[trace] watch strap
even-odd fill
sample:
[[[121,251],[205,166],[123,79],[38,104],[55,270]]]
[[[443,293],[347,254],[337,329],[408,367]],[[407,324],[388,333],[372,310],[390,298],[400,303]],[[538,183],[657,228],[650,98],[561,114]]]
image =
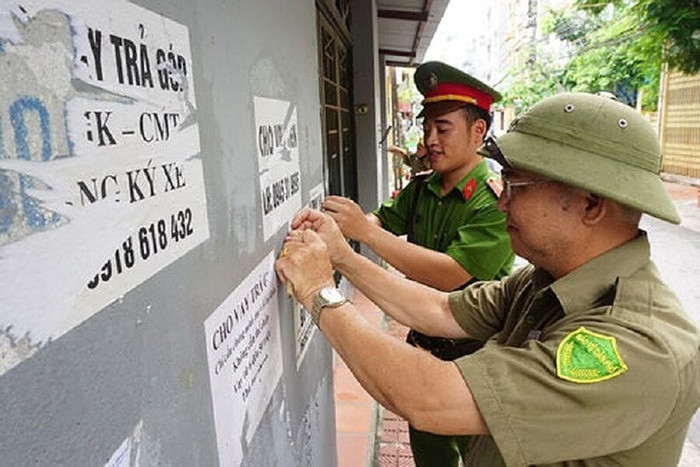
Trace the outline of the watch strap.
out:
[[[335,302],[329,302],[323,299],[320,289],[314,296],[312,300],[312,305],[310,313],[312,320],[316,326],[319,326],[320,316],[324,308],[336,308],[341,306],[351,301],[343,295],[341,291],[342,300]]]

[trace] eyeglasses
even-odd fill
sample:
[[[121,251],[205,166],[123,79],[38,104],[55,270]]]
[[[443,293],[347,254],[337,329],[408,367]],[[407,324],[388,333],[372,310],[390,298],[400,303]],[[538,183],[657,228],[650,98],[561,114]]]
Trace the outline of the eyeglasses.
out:
[[[509,201],[512,199],[513,187],[521,187],[540,184],[549,183],[553,182],[553,180],[545,180],[517,181],[512,181],[508,179],[505,175],[502,175],[503,189],[502,195],[505,201]]]

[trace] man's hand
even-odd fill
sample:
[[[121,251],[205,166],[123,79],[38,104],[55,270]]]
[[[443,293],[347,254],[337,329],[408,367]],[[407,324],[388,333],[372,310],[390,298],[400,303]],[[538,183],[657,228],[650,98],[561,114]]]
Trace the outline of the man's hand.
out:
[[[319,211],[310,209],[304,209],[294,217],[291,224],[293,231],[288,235],[291,237],[300,235],[302,231],[309,229],[317,233],[326,245],[331,262],[335,267],[350,255],[354,254],[354,252],[345,239],[343,234],[334,220],[329,216]]]
[[[336,222],[345,236],[352,239],[366,244],[365,237],[369,230],[373,225],[357,204],[350,199],[338,196],[330,196],[324,199],[323,207],[324,211]]]
[[[398,147],[394,146],[388,146],[387,151],[393,154],[397,154],[401,156],[402,160],[403,163],[407,165],[409,164],[409,155],[407,151]]]
[[[289,291],[293,294],[295,299],[308,309],[311,307],[314,294],[324,286],[334,286],[333,271],[325,244],[317,234],[311,230],[293,231],[286,239],[275,265],[278,276],[283,283],[287,285]]]

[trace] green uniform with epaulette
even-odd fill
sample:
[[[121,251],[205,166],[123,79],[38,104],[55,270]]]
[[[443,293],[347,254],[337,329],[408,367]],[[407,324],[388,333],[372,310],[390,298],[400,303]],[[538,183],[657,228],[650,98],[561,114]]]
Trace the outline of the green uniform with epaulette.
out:
[[[424,180],[414,180],[405,187],[395,199],[387,202],[374,212],[382,223],[383,228],[397,235],[403,235],[412,230],[410,241],[427,248],[445,253],[456,261],[477,280],[488,280],[501,278],[510,273],[514,258],[509,237],[505,229],[506,215],[497,209],[497,196],[487,183],[495,177],[483,160],[445,196],[440,195],[440,175],[434,172]],[[409,427],[412,451],[417,466],[457,466],[460,457],[464,458],[471,437],[437,435]],[[425,348],[432,350],[437,345],[444,345],[448,352],[455,350],[459,355],[478,349],[482,341],[427,338],[413,331],[418,346],[422,346],[420,339],[430,339]]]
[[[503,277],[509,273],[513,264],[514,256],[505,227],[505,215],[497,209],[497,197],[487,182],[496,176],[489,171],[486,161],[482,161],[447,194],[440,196],[440,175],[434,172],[424,180],[414,180],[402,190],[396,198],[385,203],[373,213],[381,220],[383,228],[397,235],[405,235],[412,229],[411,242],[432,250],[446,253],[478,280],[489,280]]]
[[[474,436],[464,464],[491,466],[567,465],[586,466],[616,465],[643,466],[676,466],[688,425],[700,402],[700,335],[674,295],[661,280],[650,258],[649,244],[644,233],[636,239],[596,258],[555,282],[545,271],[527,266],[500,282],[480,283],[449,296],[449,303],[456,320],[471,336],[488,341],[479,352],[454,362],[462,374],[490,431],[490,436]]]
[[[414,180],[394,199],[384,204],[374,212],[382,223],[383,228],[397,235],[403,235],[411,231],[411,242],[436,251],[444,252],[456,261],[477,280],[489,280],[503,277],[511,271],[514,256],[505,227],[506,216],[496,208],[497,196],[487,183],[495,178],[483,160],[445,196],[440,195],[440,175],[434,172],[424,180]],[[443,436],[417,430],[410,427],[411,444],[417,466],[443,466],[458,465],[460,455],[464,457],[470,436]],[[478,348],[482,344],[472,341],[454,343],[457,348]],[[445,345],[451,345],[453,341],[444,339]]]
[[[380,219],[383,228],[397,235],[407,234],[409,242],[446,254],[452,258],[476,280],[500,279],[511,271],[514,255],[506,228],[506,216],[496,208],[500,185],[492,183],[498,178],[488,170],[486,162],[482,160],[445,195],[441,195],[441,175],[435,172],[427,178],[419,175],[391,201],[387,202],[373,213]],[[461,71],[440,62],[427,62],[418,67],[414,76],[416,86],[424,97],[422,113],[417,117],[433,120],[468,106],[485,121],[490,121],[490,105],[501,98],[499,93],[485,84]],[[469,443],[469,437],[443,436],[417,430],[409,426],[410,441],[415,463],[419,467],[457,467]],[[424,349],[444,360],[451,360],[478,350],[484,342],[471,339],[456,340],[429,337],[411,329],[406,342]]]

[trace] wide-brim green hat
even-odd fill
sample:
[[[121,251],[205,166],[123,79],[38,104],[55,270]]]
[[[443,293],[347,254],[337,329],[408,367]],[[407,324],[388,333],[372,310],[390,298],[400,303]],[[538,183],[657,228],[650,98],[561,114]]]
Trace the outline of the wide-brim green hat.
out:
[[[507,133],[497,139],[497,145],[507,162],[515,168],[539,174],[568,185],[584,189],[667,221],[678,224],[680,220],[674,205],[666,192],[660,176],[661,155],[657,135],[649,123],[635,110],[610,98],[584,93],[564,93],[543,100],[513,122]]]

